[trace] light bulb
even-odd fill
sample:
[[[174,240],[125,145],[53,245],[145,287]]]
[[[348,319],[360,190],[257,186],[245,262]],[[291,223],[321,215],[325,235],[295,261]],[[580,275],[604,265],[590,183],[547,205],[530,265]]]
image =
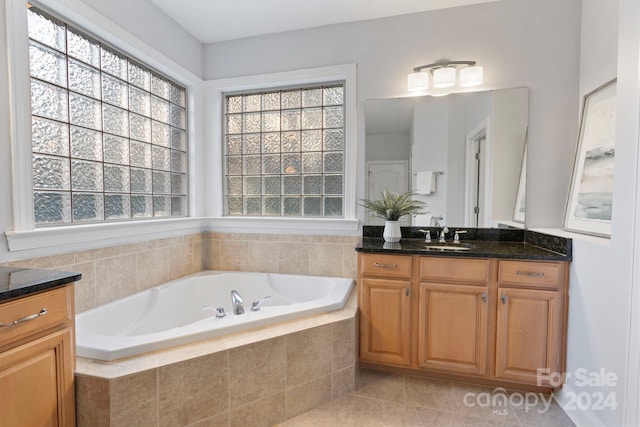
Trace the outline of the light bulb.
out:
[[[460,71],[460,87],[470,87],[479,85],[483,83],[483,66],[472,66],[470,67],[462,68]]]
[[[456,73],[456,69],[451,67],[442,67],[444,68],[439,68],[433,71],[433,86],[437,88],[444,88],[451,87],[455,85]]]
[[[428,83],[428,74],[424,72],[415,72],[408,75],[407,82],[409,91],[418,91],[427,90],[429,86]]]

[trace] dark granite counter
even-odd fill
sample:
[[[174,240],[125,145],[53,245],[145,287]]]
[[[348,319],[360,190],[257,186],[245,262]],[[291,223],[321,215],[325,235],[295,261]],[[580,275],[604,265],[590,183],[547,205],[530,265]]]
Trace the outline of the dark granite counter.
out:
[[[457,257],[474,257],[564,261],[572,261],[572,240],[525,230],[501,229],[452,228],[447,235],[447,246],[467,246],[469,250],[456,251],[426,248],[430,245],[438,246],[438,234],[439,228],[428,228],[431,232],[432,240],[431,244],[424,242],[424,234],[420,232],[418,227],[402,227],[402,233],[403,237],[399,243],[387,243],[381,238],[384,227],[365,226],[363,230],[363,236],[359,241],[355,251],[379,253],[400,254],[412,254]],[[453,230],[464,230],[468,232],[460,235],[461,245],[453,245]]]
[[[0,267],[0,301],[2,301],[27,296],[34,293],[50,289],[70,283],[81,279],[81,274],[73,272],[65,272],[50,270],[42,270],[4,267]]]

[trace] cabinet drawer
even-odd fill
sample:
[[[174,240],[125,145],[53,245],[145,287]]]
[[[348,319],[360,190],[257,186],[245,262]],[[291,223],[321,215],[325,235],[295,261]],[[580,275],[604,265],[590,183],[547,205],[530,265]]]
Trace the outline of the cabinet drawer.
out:
[[[548,288],[557,288],[562,284],[563,264],[559,262],[543,262],[521,261],[513,261],[499,260],[498,280],[500,284],[522,285],[535,287]]]
[[[369,254],[361,254],[360,263],[360,274],[367,276],[391,277],[406,278],[410,278],[411,274],[411,256],[395,255]]]
[[[39,332],[46,329],[72,321],[73,311],[71,306],[72,302],[72,294],[70,285],[60,288],[0,304],[0,343],[4,344]]]
[[[458,282],[468,284],[484,284],[489,282],[490,263],[489,259],[461,258],[431,257],[420,257],[420,280]]]

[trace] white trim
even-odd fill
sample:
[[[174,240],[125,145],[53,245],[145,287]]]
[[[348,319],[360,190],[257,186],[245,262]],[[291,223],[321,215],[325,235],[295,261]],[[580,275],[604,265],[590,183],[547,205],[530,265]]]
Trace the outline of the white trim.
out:
[[[491,129],[491,117],[487,116],[466,134],[466,151],[465,184],[465,226],[470,226],[471,216],[471,184],[476,180],[468,173],[474,169],[473,164],[475,160],[476,151],[470,149],[474,146],[474,142],[484,136],[485,144],[480,150],[481,164],[484,168],[483,178],[484,182],[477,182],[478,186],[482,186],[482,191],[480,195],[484,199],[476,201],[481,207],[478,218],[478,227],[487,227],[492,216],[493,175],[492,170],[493,136],[490,131]]]
[[[42,228],[32,231],[15,231],[5,232],[10,252],[8,258],[19,259],[113,245],[131,243],[141,241],[202,232],[205,227],[206,220],[202,218],[173,218],[169,219],[145,220],[117,223],[76,225],[72,227],[58,227]]]
[[[252,227],[271,228],[275,222],[284,228],[294,226],[302,233],[318,231],[315,225],[319,220],[307,218],[279,218],[274,222],[274,218],[263,218],[223,217],[223,210],[223,143],[222,139],[223,119],[222,105],[224,93],[326,82],[341,80],[345,81],[344,97],[345,119],[344,182],[343,207],[344,217],[339,219],[322,218],[321,223],[330,228],[332,223],[339,224],[343,222],[349,224],[355,219],[356,163],[356,126],[356,64],[347,64],[334,66],[214,80],[205,82],[205,103],[206,117],[210,118],[205,128],[206,148],[206,161],[205,182],[211,183],[209,192],[205,195],[206,203],[205,212],[216,219],[215,224],[219,226],[239,228]]]

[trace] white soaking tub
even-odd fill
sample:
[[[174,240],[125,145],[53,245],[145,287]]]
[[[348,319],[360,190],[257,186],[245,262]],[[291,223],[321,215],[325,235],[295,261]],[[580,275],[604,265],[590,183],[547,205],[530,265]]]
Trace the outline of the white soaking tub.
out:
[[[353,285],[353,279],[261,273],[203,271],[203,272],[164,284],[76,315],[76,339],[78,356],[108,361],[236,332],[282,321],[342,308],[349,296]],[[235,315],[232,307],[231,290],[237,290],[244,302],[244,315]],[[258,311],[251,311],[252,303],[267,296],[272,297],[261,303]],[[218,307],[222,307],[226,313],[226,317],[216,317]]]

